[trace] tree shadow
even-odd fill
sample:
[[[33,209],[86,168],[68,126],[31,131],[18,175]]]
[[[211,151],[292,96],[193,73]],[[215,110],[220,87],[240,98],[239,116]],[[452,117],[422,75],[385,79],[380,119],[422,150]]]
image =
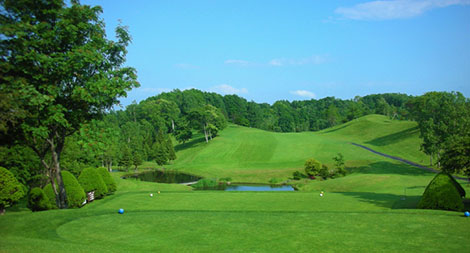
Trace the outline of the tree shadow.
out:
[[[198,145],[199,144],[205,142],[205,138],[203,137],[198,137],[200,138],[195,138],[183,144],[179,144],[174,147],[176,152],[186,149],[191,148]]]
[[[434,175],[434,173],[420,168],[403,163],[394,163],[383,161],[379,161],[381,162],[376,162],[366,166],[357,167],[349,168],[350,172],[354,173],[369,174],[387,174],[408,175],[422,176],[425,175]]]
[[[398,132],[388,135],[377,138],[370,141],[366,142],[366,144],[370,144],[376,146],[384,146],[396,143],[400,141],[401,140],[412,137],[412,135],[418,132],[419,131],[418,127],[411,127],[413,128],[406,129],[402,131]]]
[[[350,126],[349,124],[345,125],[344,125],[340,127],[333,129],[323,132],[324,133],[326,134],[327,133],[335,132],[339,130],[343,129]]]
[[[400,195],[385,193],[361,192],[338,192],[341,194],[355,198],[362,202],[375,205],[379,207],[394,209],[416,209],[419,202],[422,196],[410,196]]]

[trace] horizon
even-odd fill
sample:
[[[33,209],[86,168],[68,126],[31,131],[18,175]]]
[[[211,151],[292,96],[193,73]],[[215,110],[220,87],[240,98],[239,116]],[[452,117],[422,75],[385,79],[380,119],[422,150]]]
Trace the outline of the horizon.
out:
[[[141,1],[137,2],[88,0],[81,3],[94,6],[99,5],[104,9],[101,17],[104,21],[109,40],[114,38],[114,30],[121,20],[123,26],[128,26],[133,42],[129,45],[126,65],[136,68],[141,87],[128,92],[127,98],[119,98],[124,107],[135,101],[138,103],[146,98],[177,89],[183,90],[193,88],[222,95],[235,94],[249,101],[272,104],[278,100],[298,101],[331,97],[346,100],[373,94],[396,93],[418,96],[430,91],[459,91],[466,97],[470,97],[470,33],[466,32],[470,27],[470,0],[454,0],[326,1],[303,1],[293,2],[248,1],[226,2],[202,1],[181,1],[176,4],[170,1]]]

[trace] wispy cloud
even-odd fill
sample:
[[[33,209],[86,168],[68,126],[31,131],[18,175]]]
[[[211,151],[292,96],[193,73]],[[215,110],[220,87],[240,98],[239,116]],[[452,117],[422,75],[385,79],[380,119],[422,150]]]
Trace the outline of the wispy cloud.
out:
[[[421,15],[421,14],[432,9],[446,7],[454,5],[466,5],[470,4],[470,0],[390,0],[388,1],[372,1],[361,3],[351,7],[340,7],[335,10],[335,13],[340,15],[347,19],[362,20],[378,20],[401,19],[410,18]]]
[[[253,65],[253,63],[249,61],[243,60],[231,59],[229,59],[223,62],[226,64],[232,65],[247,66]]]
[[[298,65],[305,65],[310,64],[314,65],[321,64],[327,61],[326,57],[317,55],[309,57],[298,59],[280,58],[276,59],[272,59],[272,60],[268,62],[268,65],[273,66],[277,66]]]
[[[310,98],[314,98],[317,96],[314,93],[306,90],[296,90],[294,91],[290,91],[291,94],[303,97]]]
[[[248,93],[248,90],[245,88],[240,88],[242,89],[235,88],[227,84],[220,84],[222,85],[215,86],[211,88],[210,89],[211,92],[214,92],[219,93],[224,95],[227,94],[243,94]]]

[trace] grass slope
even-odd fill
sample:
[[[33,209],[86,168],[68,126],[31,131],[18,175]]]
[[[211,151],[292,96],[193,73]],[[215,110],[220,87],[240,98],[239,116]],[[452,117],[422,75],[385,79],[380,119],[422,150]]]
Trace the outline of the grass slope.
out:
[[[429,158],[420,150],[421,140],[417,123],[413,121],[407,121],[391,120],[387,117],[382,115],[368,115],[337,126],[318,132],[325,137],[358,143],[369,147],[380,152],[399,157],[421,164],[428,164]]]
[[[378,193],[326,193],[325,197],[319,197],[317,193],[307,192],[223,192],[207,191],[190,192],[185,186],[149,183],[120,179],[118,174],[114,174],[119,190],[113,195],[102,200],[98,200],[80,209],[47,211],[34,213],[28,211],[10,212],[0,218],[0,252],[79,252],[88,251],[111,252],[177,252],[293,252],[322,252],[407,251],[464,252],[470,240],[467,234],[470,229],[470,222],[459,213],[440,211],[410,209],[406,201],[402,201],[398,195]],[[161,190],[161,194],[150,197],[149,193]],[[116,214],[119,208],[126,209],[123,215]]]
[[[417,132],[416,123],[408,121],[391,121],[384,116],[376,115],[369,115],[336,127],[319,132],[285,133],[278,133],[232,125],[220,133],[221,134],[207,145],[202,138],[197,138],[187,144],[176,146],[178,160],[168,167],[207,177],[232,177],[233,181],[246,182],[268,182],[271,178],[288,179],[295,170],[303,171],[304,162],[309,158],[315,158],[328,165],[333,166],[333,157],[339,152],[343,154],[349,167],[359,167],[375,163],[384,160],[378,156],[360,148],[352,146],[350,142],[360,143],[383,152],[420,162],[427,157],[419,149],[420,140]]]

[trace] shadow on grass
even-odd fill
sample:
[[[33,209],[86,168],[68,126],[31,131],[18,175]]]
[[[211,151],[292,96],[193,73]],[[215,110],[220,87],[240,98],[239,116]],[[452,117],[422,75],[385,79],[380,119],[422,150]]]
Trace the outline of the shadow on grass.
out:
[[[344,195],[353,197],[359,200],[359,201],[375,205],[381,207],[389,208],[394,209],[416,209],[418,203],[422,196],[409,196],[392,194],[384,193],[362,192],[338,192]]]
[[[366,142],[366,144],[370,144],[376,146],[384,146],[396,143],[397,142],[404,139],[410,138],[411,136],[419,131],[418,127],[411,127],[413,128],[406,129],[402,131],[398,132],[385,136],[374,139],[370,141]]]
[[[348,125],[344,125],[340,127],[333,129],[323,132],[323,133],[327,134],[325,133],[329,133],[337,131],[345,128],[349,126],[349,123]]]
[[[201,143],[205,142],[205,138],[203,137],[198,137],[200,138],[195,138],[190,141],[183,144],[179,144],[175,146],[175,151],[177,152],[186,149],[196,146]]]
[[[407,164],[401,163],[394,163],[383,161],[379,161],[381,162],[376,162],[371,164],[367,166],[355,167],[349,169],[352,173],[371,174],[387,174],[408,175],[422,176],[427,175],[434,175],[434,173],[429,171],[412,166]]]

